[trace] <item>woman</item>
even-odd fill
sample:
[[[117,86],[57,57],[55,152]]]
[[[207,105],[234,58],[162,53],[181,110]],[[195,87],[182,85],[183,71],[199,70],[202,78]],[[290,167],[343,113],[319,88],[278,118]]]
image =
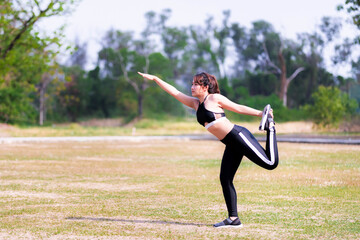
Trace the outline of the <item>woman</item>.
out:
[[[203,72],[194,76],[191,89],[192,97],[184,94],[171,85],[165,82],[156,76],[139,72],[140,75],[149,80],[155,81],[160,87],[185,105],[196,110],[197,121],[204,126],[208,131],[219,139],[226,146],[222,160],[220,174],[220,179],[227,208],[229,217],[223,221],[215,224],[214,227],[243,227],[238,217],[237,206],[237,197],[233,182],[235,174],[241,162],[243,156],[245,156],[258,165],[266,169],[271,170],[276,168],[279,160],[278,157],[277,143],[272,110],[268,104],[265,108],[263,112],[243,105],[236,104],[220,94],[218,83],[214,75]],[[267,131],[266,150],[262,147],[251,133],[246,128],[232,124],[226,117],[223,109],[229,110],[237,113],[255,116],[262,117],[259,129]]]

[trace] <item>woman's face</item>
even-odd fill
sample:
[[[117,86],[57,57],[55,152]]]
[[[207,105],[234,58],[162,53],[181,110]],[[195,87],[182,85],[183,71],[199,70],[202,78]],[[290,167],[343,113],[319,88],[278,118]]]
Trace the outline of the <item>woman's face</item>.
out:
[[[208,88],[204,86],[199,85],[198,83],[193,80],[191,88],[191,92],[193,97],[198,97],[204,95],[207,91]]]

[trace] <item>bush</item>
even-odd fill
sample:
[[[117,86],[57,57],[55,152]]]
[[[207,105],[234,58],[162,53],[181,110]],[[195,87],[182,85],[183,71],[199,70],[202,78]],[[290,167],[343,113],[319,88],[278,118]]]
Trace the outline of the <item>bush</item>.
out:
[[[356,100],[349,98],[348,94],[341,92],[338,88],[332,87],[328,87],[320,86],[317,91],[312,94],[313,105],[305,105],[305,110],[308,112],[315,124],[321,127],[325,128],[338,127],[340,123],[347,118],[355,114],[358,105]]]

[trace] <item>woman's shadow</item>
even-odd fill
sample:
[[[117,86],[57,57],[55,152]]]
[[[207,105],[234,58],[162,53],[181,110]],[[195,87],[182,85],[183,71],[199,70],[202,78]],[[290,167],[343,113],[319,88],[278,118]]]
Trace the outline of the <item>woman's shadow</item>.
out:
[[[160,224],[169,225],[167,224],[174,225],[193,226],[201,227],[202,226],[213,226],[208,224],[194,223],[186,223],[169,221],[151,220],[130,220],[124,219],[108,218],[104,218],[84,217],[67,217],[66,220],[79,221],[104,221],[115,222],[134,223],[138,223],[142,224],[146,223],[155,224]]]

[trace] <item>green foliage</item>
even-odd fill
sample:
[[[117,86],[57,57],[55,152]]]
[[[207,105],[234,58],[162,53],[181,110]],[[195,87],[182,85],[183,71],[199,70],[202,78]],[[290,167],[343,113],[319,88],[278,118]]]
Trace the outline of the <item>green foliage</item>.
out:
[[[277,121],[298,120],[308,117],[300,107],[310,102],[310,96],[319,85],[330,86],[338,86],[344,91],[350,92],[349,80],[334,76],[322,67],[322,52],[327,43],[337,35],[340,26],[338,22],[330,18],[324,18],[319,32],[301,34],[296,41],[283,39],[270,23],[262,20],[257,21],[248,29],[236,23],[230,23],[230,11],[224,11],[222,24],[217,26],[210,16],[203,26],[172,27],[167,25],[171,10],[165,10],[158,15],[152,11],[146,15],[147,24],[140,38],[136,38],[134,33],[117,30],[109,30],[105,35],[102,42],[103,46],[98,55],[98,65],[87,73],[83,68],[86,61],[86,44],[77,47],[77,51],[70,58],[70,66],[59,68],[55,60],[61,46],[63,37],[61,29],[50,37],[40,33],[36,26],[38,19],[64,14],[75,1],[55,0],[34,0],[24,3],[5,0],[0,7],[0,104],[0,120],[8,122],[21,121],[35,121],[36,111],[40,111],[38,89],[44,90],[42,83],[45,74],[52,75],[52,81],[46,89],[45,95],[48,117],[49,121],[60,120],[68,120],[75,121],[79,118],[104,117],[121,117],[127,120],[142,116],[154,118],[167,115],[180,116],[186,112],[184,107],[152,82],[148,82],[138,75],[137,71],[147,72],[158,76],[181,89],[197,71],[206,71],[218,77],[221,93],[238,103],[261,109],[268,103],[273,106]],[[304,71],[292,81],[288,89],[288,105],[291,109],[283,107],[280,99],[276,95],[281,87],[280,78],[280,62],[286,62],[284,68],[288,78],[298,67],[305,67]],[[235,61],[229,75],[226,71],[230,46],[235,49]],[[348,105],[342,100],[347,112],[351,112],[355,105],[350,100]],[[344,54],[339,61],[347,56],[349,48],[339,48]],[[152,40],[157,38],[162,44],[159,49],[154,47],[159,43]],[[245,116],[236,117],[249,120],[254,118]],[[348,7],[355,1],[345,1]],[[285,58],[279,59],[279,50]],[[356,62],[353,62],[353,69],[357,69]]]
[[[56,15],[63,15],[75,1],[62,1],[58,0],[46,1],[28,1],[26,2],[5,0],[1,2],[0,9],[0,90],[1,99],[0,102],[0,120],[12,122],[34,122],[36,116],[35,112],[37,107],[34,104],[37,97],[36,88],[43,78],[43,74],[51,71],[51,69],[56,68],[55,58],[61,45],[61,41],[63,36],[61,29],[50,36],[40,33],[36,27],[36,23],[41,19]]]
[[[31,85],[25,87],[21,85],[16,82],[12,82],[10,86],[0,89],[0,118],[2,122],[11,123],[35,123],[31,121],[36,115],[36,111],[30,103],[32,102],[32,98],[30,97],[30,93],[34,90]]]
[[[153,118],[157,118],[161,115],[180,116],[184,114],[184,108],[181,103],[157,86],[157,84],[153,82],[148,82],[150,87],[145,90],[144,95],[144,113],[145,117]],[[162,55],[161,53],[154,53],[149,56],[150,65],[149,68],[149,72],[156,73],[160,77],[164,79],[168,79],[172,77],[173,71],[170,60]],[[174,86],[176,85],[174,81],[170,81],[169,83]]]
[[[338,6],[338,10],[344,10],[342,9],[346,8],[346,10],[349,14],[353,14],[352,17],[353,22],[360,30],[360,12],[359,14],[360,6],[360,1],[358,0],[346,0],[345,3],[345,5],[340,5]]]
[[[278,78],[273,74],[264,73],[264,72],[251,73],[248,70],[247,72],[245,81],[251,95],[259,95],[268,96],[276,92],[277,89],[279,84]]]
[[[146,90],[145,94],[144,113],[145,117],[150,118],[159,118],[159,116],[169,115],[174,116],[184,116],[185,110],[181,103],[164,91],[154,83],[151,83],[152,86]],[[175,85],[174,82],[169,82],[170,84]]]
[[[137,98],[136,94],[133,88],[122,78],[120,78],[118,84],[117,82],[116,91],[116,107],[118,108],[120,116],[122,116],[129,120],[134,119],[137,115],[138,109]]]
[[[273,94],[269,96],[264,96],[260,95],[244,98],[237,103],[248,106],[257,109],[261,110],[268,104],[270,104],[274,112],[274,117],[276,122],[295,121],[305,120],[308,119],[307,113],[301,109],[290,109],[283,106],[282,102],[276,94]],[[239,121],[258,121],[259,119],[255,117],[251,116],[240,115],[232,112],[227,112],[227,115],[232,119]]]
[[[57,109],[66,115],[70,121],[75,122],[79,116],[84,113],[84,109],[88,100],[87,94],[89,90],[85,84],[84,77],[85,73],[82,69],[77,66],[71,67],[63,67],[64,70],[65,82],[60,82],[56,90],[56,96],[59,101],[61,109]]]
[[[233,100],[234,94],[234,90],[231,86],[229,82],[228,78],[222,78],[218,79],[218,80],[220,91],[221,94],[228,97],[228,98],[232,98]]]
[[[316,92],[312,95],[313,103],[312,105],[307,105],[305,108],[316,124],[320,127],[338,127],[339,123],[347,117],[354,114],[358,106],[356,100],[350,98],[346,93],[342,93],[338,88],[332,87],[328,87],[320,86]]]

